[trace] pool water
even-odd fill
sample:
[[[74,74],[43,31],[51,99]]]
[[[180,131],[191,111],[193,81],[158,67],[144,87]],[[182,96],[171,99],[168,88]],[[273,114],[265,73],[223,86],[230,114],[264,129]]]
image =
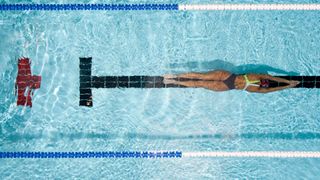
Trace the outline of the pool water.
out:
[[[279,75],[320,75],[320,11],[158,11],[108,12],[104,11],[46,12],[42,11],[8,12],[1,11],[0,16],[0,57],[1,61],[0,118],[0,151],[139,151],[160,150],[199,151],[320,151],[320,91],[316,89],[292,89],[266,94],[252,94],[242,91],[215,92],[203,89],[183,89],[179,88],[159,89],[93,89],[93,108],[79,106],[79,57],[93,57],[92,73],[97,76],[118,75],[157,75],[195,71],[204,72],[216,69],[224,69],[237,73],[252,72]],[[244,179],[248,178],[267,179],[291,179],[299,177],[307,179],[318,179],[320,159],[222,158],[184,158],[180,159],[0,159],[0,179],[45,179],[49,178],[92,179],[100,178],[117,179],[221,179]],[[32,58],[32,73],[43,76],[41,88],[35,91],[32,108],[17,107],[14,86],[17,70],[17,59],[22,56]]]

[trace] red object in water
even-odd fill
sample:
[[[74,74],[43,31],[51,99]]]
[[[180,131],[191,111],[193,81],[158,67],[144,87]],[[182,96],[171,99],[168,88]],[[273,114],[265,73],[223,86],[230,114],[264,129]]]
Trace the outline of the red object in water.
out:
[[[32,107],[32,100],[31,96],[33,95],[33,90],[36,89],[40,88],[41,80],[41,76],[32,75],[30,66],[31,62],[30,62],[29,58],[20,58],[18,61],[18,73],[15,86],[17,95],[18,97],[17,101],[17,105],[28,106]]]

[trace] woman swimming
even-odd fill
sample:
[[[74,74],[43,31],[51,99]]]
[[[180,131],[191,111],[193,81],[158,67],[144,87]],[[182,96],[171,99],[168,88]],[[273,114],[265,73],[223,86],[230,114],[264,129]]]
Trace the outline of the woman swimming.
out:
[[[225,91],[233,89],[244,90],[251,92],[266,93],[285,89],[294,87],[300,83],[299,81],[294,81],[272,76],[267,74],[251,74],[239,75],[233,74],[227,71],[221,70],[216,70],[211,72],[203,73],[187,73],[175,75],[171,74],[164,75],[164,84],[171,84],[180,85],[188,87],[200,87],[216,91]],[[288,85],[274,87],[270,87],[270,80],[279,83],[284,83]]]

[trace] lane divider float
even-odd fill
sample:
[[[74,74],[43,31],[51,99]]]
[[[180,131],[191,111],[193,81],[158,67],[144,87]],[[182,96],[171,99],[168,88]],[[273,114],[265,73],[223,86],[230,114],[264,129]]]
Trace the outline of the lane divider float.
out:
[[[227,152],[223,151],[211,152],[192,152],[170,151],[117,151],[95,152],[91,152],[86,152],[0,152],[0,159],[30,158],[53,158],[57,159],[62,158],[320,158],[320,151],[249,151]]]
[[[224,11],[228,10],[237,11],[254,11],[261,10],[265,11],[276,10],[291,10],[289,11],[300,10],[306,11],[313,10],[320,10],[320,4],[311,4],[0,4],[0,11],[77,11],[81,10],[92,11],[137,11],[141,10],[146,11],[156,11],[161,10],[170,11],[174,10],[187,11]]]

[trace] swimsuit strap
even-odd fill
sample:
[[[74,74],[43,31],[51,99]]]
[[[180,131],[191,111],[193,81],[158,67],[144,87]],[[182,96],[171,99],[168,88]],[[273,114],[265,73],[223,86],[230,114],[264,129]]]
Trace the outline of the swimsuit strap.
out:
[[[244,76],[246,83],[246,84],[243,90],[245,90],[250,86],[260,86],[259,84],[255,84],[258,83],[260,82],[260,80],[256,80],[250,81],[247,76],[247,74],[244,75]]]

